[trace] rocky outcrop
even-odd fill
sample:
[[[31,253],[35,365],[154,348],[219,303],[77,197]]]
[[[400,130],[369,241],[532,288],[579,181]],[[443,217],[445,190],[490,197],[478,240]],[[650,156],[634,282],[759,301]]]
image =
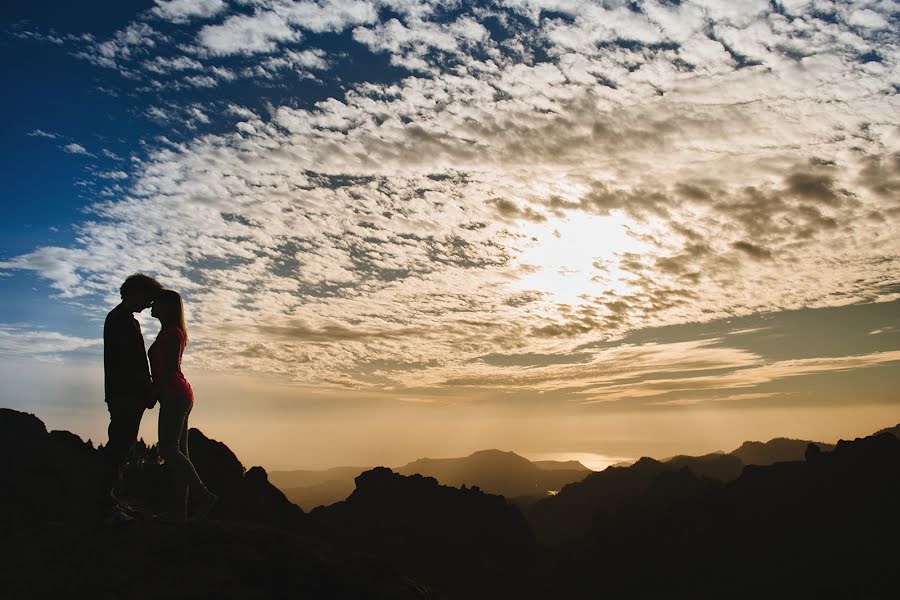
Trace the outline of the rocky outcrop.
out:
[[[403,476],[382,466],[361,474],[356,479],[356,488],[346,501],[317,509],[309,513],[317,531],[330,535],[344,544],[369,551],[385,559],[417,580],[461,597],[478,598],[519,597],[526,595],[540,553],[523,516],[501,496],[487,494],[475,488],[456,488],[440,485],[434,478],[417,475]]]
[[[430,592],[399,573],[385,561],[350,550],[339,553],[304,533],[305,515],[268,482],[264,469],[256,466],[246,471],[228,447],[191,429],[191,454],[201,475],[222,498],[222,505],[205,521],[177,525],[151,518],[151,510],[165,503],[166,490],[171,489],[164,466],[156,458],[155,448],[139,442],[125,475],[124,488],[147,510],[134,521],[113,530],[102,525],[98,509],[100,452],[70,432],[47,432],[43,423],[33,415],[0,408],[0,538],[0,562],[3,566],[0,583],[5,598],[83,597],[116,598],[246,598],[301,597],[329,599],[422,599],[431,597]]]

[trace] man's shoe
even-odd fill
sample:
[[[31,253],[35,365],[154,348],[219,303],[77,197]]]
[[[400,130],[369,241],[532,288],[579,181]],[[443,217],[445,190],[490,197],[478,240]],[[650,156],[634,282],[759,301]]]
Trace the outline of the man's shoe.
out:
[[[132,522],[136,519],[117,507],[112,510],[112,512],[104,518],[103,523],[108,527],[118,527]]]

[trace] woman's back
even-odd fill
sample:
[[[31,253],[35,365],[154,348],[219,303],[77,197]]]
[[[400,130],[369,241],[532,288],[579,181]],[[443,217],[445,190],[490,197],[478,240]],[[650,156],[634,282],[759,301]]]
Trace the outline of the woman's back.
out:
[[[162,328],[153,344],[149,348],[148,353],[153,381],[159,386],[160,400],[175,396],[187,397],[193,400],[192,390],[181,369],[181,360],[186,343],[185,335],[179,327],[172,325]]]

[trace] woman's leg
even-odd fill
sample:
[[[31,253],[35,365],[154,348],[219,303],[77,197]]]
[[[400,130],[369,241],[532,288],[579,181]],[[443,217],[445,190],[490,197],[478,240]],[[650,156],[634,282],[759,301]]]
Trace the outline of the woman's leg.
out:
[[[189,429],[189,416],[194,403],[191,402],[187,404],[187,409],[184,416],[183,424],[179,438],[178,447],[181,453],[190,460],[188,447]],[[188,501],[189,495],[189,482],[183,478],[177,485],[175,498],[178,503],[178,508],[187,514]]]
[[[159,438],[160,454],[173,471],[180,489],[189,487],[197,498],[207,497],[209,493],[188,457],[182,452],[182,448],[187,449],[186,439],[188,435],[186,425],[191,406],[190,402],[179,399],[171,399],[160,403],[159,430]],[[179,493],[178,500],[184,500],[184,493]],[[186,509],[183,504],[179,506],[179,511]]]

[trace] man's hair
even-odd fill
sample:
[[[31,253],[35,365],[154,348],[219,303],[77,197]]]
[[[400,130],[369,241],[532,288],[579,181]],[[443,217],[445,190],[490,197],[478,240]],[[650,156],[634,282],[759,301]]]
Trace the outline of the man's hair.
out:
[[[142,273],[136,273],[127,277],[120,289],[120,294],[123,299],[128,295],[135,293],[142,293],[146,295],[151,299],[155,299],[165,288],[155,279]]]

